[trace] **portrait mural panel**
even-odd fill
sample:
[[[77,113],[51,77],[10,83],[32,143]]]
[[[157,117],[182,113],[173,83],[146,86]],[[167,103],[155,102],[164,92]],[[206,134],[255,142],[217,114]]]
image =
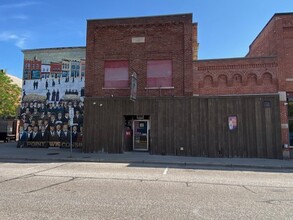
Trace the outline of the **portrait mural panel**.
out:
[[[62,49],[57,49],[49,52],[38,50],[30,50],[28,56],[24,50],[24,66],[23,75],[22,98],[19,117],[21,121],[19,143],[18,147],[70,147],[70,140],[72,136],[73,147],[82,148],[83,125],[84,97],[85,57],[85,49],[78,52],[72,53],[67,49],[65,53]],[[70,124],[69,111],[69,107],[73,107],[74,113],[73,124]],[[70,130],[72,125],[72,133]]]

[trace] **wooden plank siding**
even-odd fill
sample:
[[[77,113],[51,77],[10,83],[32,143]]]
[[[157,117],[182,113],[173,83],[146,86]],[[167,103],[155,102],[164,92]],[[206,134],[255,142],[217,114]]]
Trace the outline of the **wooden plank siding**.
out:
[[[124,115],[147,115],[150,119],[150,154],[195,156],[210,157],[239,157],[262,158],[281,158],[282,153],[279,101],[278,95],[253,95],[249,96],[187,97],[174,97],[138,98],[136,102],[132,102],[127,98],[86,98],[85,102],[83,152],[97,152],[122,153],[125,151],[124,142]],[[228,116],[237,116],[237,129],[230,131],[228,128]],[[268,107],[264,102],[270,103]]]

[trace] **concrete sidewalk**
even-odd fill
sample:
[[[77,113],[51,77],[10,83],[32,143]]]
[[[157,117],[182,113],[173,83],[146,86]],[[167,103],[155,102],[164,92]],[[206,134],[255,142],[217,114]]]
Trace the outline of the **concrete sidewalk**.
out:
[[[138,163],[159,165],[158,164],[170,166],[196,166],[220,168],[235,168],[258,169],[289,169],[293,171],[293,160],[264,159],[242,158],[213,158],[195,157],[173,156],[150,155],[149,153],[131,152],[120,154],[94,153],[83,153],[77,149],[73,149],[72,155],[69,149],[58,149],[36,148],[17,148],[15,142],[12,143],[0,143],[0,161],[10,162],[8,161],[27,162],[105,162],[128,163]]]

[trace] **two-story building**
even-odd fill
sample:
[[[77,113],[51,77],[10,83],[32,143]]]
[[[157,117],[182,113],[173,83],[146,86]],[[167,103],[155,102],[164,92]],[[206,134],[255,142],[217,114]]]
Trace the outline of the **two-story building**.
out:
[[[197,60],[198,43],[197,38],[197,24],[192,22],[192,14],[181,14],[177,15],[131,18],[92,20],[88,20],[87,27],[85,101],[84,133],[83,148],[84,152],[97,152],[120,153],[130,151],[147,151],[151,154],[221,157],[257,157],[280,158],[282,153],[282,145],[286,143],[281,136],[279,89],[277,76],[278,68],[278,60],[274,57],[266,57],[250,56],[243,58],[238,58],[214,60]]]

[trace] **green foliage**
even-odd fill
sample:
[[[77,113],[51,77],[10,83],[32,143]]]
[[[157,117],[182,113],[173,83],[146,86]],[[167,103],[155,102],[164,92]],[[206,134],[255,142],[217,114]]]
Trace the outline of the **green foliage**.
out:
[[[12,81],[6,73],[2,70],[0,70],[0,118],[15,117],[17,113],[17,109],[19,105],[19,101],[21,96],[21,88],[12,82]]]

